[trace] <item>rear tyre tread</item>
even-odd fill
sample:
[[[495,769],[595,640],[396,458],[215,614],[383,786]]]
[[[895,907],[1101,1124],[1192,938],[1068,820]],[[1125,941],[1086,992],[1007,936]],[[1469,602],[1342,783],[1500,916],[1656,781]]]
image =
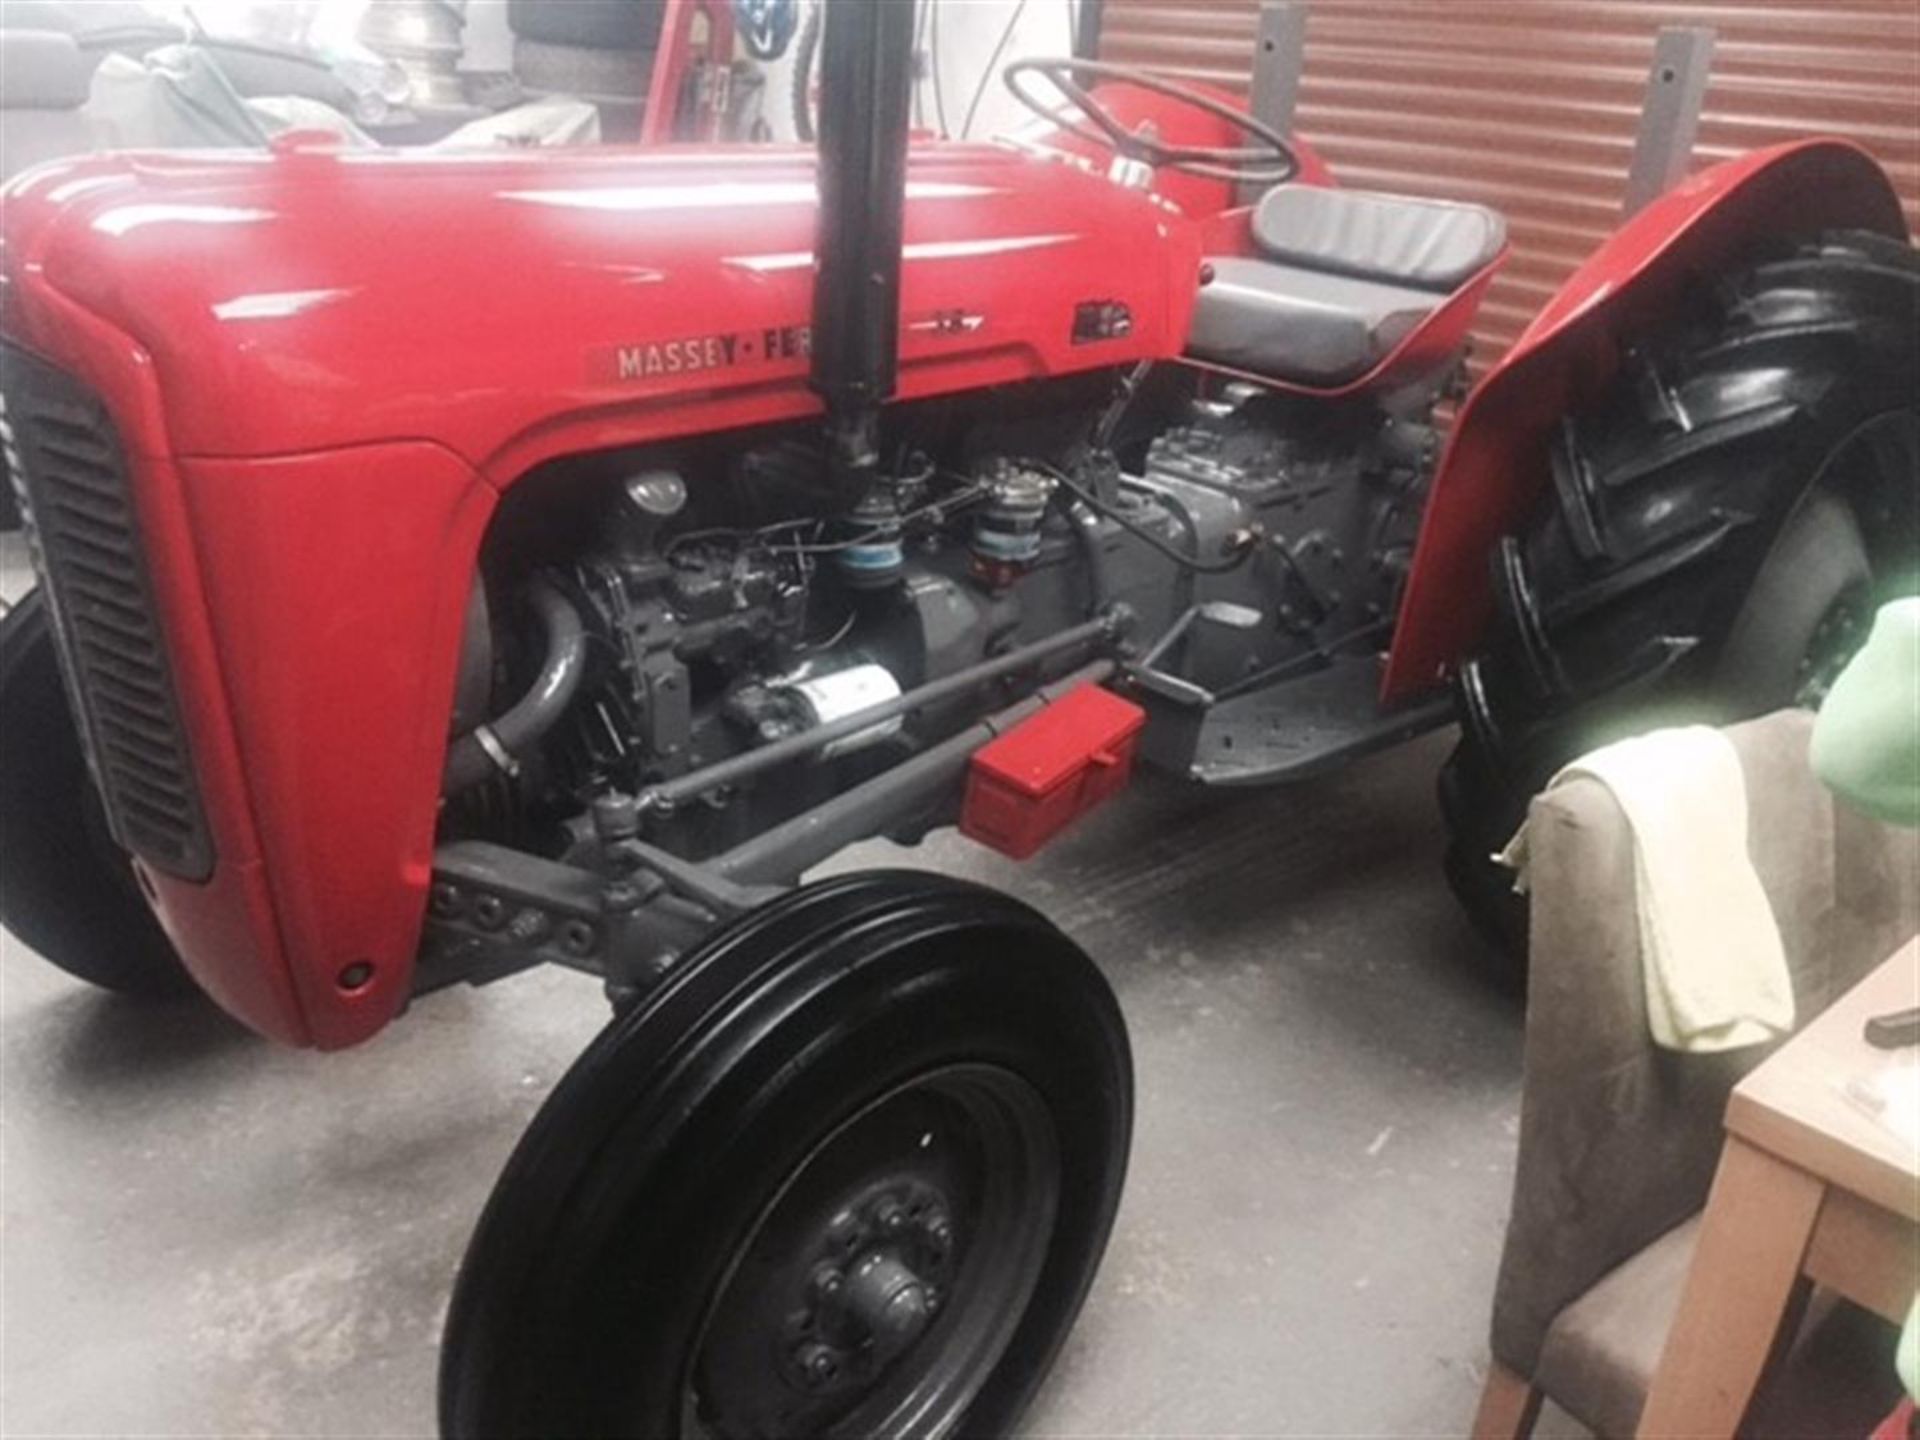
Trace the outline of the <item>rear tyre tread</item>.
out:
[[[604,50],[651,51],[660,40],[665,11],[664,0],[508,0],[508,24],[515,37],[544,44]]]
[[[1920,410],[1920,252],[1888,236],[1840,231],[1763,261],[1704,292],[1700,309],[1640,346],[1599,404],[1564,421],[1550,454],[1553,480],[1529,529],[1502,542],[1495,561],[1495,615],[1486,652],[1462,673],[1463,737],[1442,778],[1442,802],[1454,837],[1447,873],[1469,911],[1492,936],[1512,936],[1511,877],[1484,858],[1511,838],[1529,797],[1559,766],[1588,747],[1661,718],[1725,722],[1792,702],[1792,695],[1735,683],[1721,665],[1722,652],[1737,635],[1742,647],[1783,643],[1804,628],[1804,614],[1756,624],[1752,607],[1806,605],[1806,585],[1858,585],[1858,568],[1844,555],[1810,575],[1805,558],[1777,560],[1805,577],[1801,583],[1766,584],[1764,567],[1797,518],[1838,536],[1832,517],[1801,514],[1824,461],[1867,421]],[[1842,478],[1851,484],[1841,496],[1873,544],[1898,555],[1920,543],[1910,522],[1876,536],[1875,517],[1913,512],[1912,504]],[[1751,656],[1741,664],[1786,673]]]

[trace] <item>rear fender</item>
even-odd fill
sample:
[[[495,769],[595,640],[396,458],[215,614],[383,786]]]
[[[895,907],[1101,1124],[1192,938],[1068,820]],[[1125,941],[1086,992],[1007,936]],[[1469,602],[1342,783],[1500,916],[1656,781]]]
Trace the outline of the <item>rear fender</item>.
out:
[[[1628,220],[1574,273],[1465,402],[1452,429],[1426,508],[1382,684],[1386,704],[1435,688],[1478,643],[1493,608],[1488,558],[1501,537],[1524,527],[1548,478],[1548,443],[1561,417],[1595,403],[1609,384],[1633,338],[1659,326],[1691,287],[1709,281],[1771,241],[1797,241],[1836,228],[1872,230],[1906,239],[1908,232],[1897,196],[1882,169],[1862,148],[1837,140],[1809,140],[1756,151],[1695,174]]]

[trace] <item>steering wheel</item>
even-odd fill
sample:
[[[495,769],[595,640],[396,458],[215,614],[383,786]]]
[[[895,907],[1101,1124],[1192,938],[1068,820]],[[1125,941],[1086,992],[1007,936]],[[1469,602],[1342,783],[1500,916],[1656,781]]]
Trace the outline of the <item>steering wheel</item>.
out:
[[[1003,77],[1012,95],[1038,115],[1084,141],[1108,147],[1127,158],[1153,166],[1238,184],[1277,185],[1299,173],[1299,160],[1286,137],[1254,117],[1221,100],[1145,69],[1127,65],[1078,59],[1035,59],[1018,60],[1004,68]],[[1257,143],[1239,147],[1173,145],[1158,138],[1147,125],[1131,131],[1078,81],[1079,76],[1124,83],[1166,97],[1227,122]],[[1050,107],[1029,89],[1029,76],[1043,78],[1090,123],[1091,127],[1061,113],[1057,104]]]

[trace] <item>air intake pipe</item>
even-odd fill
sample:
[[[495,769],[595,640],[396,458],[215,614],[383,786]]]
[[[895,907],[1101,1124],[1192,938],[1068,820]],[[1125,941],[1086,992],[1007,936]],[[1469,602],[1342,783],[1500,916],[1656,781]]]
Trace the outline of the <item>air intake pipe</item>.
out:
[[[878,410],[893,393],[897,374],[901,270],[915,5],[891,0],[826,0],[820,79],[814,291],[811,340],[811,386],[826,401],[830,475],[849,505],[860,499],[878,466]]]

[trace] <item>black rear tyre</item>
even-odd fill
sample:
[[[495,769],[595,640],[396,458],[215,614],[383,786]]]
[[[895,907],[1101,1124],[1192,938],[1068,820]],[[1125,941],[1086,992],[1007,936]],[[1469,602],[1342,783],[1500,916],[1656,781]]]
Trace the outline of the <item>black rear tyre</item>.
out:
[[[561,1082],[512,1156],[475,1233],[451,1305],[441,1367],[441,1426],[448,1436],[568,1435],[682,1437],[1005,1434],[1039,1383],[1080,1306],[1107,1239],[1123,1180],[1131,1117],[1131,1069],[1124,1029],[1111,993],[1086,957],[1040,916],[1004,896],[930,875],[880,872],[812,885],[733,922],[680,965],[662,989],[608,1027]]]
[[[1563,422],[1552,449],[1553,486],[1527,532],[1505,538],[1493,559],[1497,617],[1485,652],[1461,670],[1462,740],[1441,775],[1440,801],[1451,832],[1447,877],[1497,951],[1491,962],[1502,980],[1523,979],[1526,907],[1491,856],[1513,835],[1531,795],[1563,764],[1597,745],[1665,723],[1727,723],[1789,705],[1814,705],[1865,635],[1875,604],[1913,585],[1920,555],[1920,256],[1911,245],[1879,235],[1847,231],[1754,266],[1702,298],[1698,310],[1639,347],[1600,404]]]
[[[665,7],[664,0],[508,0],[508,24],[514,36],[544,44],[611,50],[636,51],[655,49],[661,36]]]
[[[0,621],[0,925],[57,967],[98,987],[142,998],[169,998],[194,993],[195,988],[139,890],[128,857],[114,845],[85,759],[60,675],[53,636],[42,597],[36,589],[23,598]]]
[[[792,119],[797,139],[812,144],[816,139],[815,119],[816,109],[817,60],[824,19],[824,3],[810,5],[801,25],[793,50],[794,58],[790,97]]]

